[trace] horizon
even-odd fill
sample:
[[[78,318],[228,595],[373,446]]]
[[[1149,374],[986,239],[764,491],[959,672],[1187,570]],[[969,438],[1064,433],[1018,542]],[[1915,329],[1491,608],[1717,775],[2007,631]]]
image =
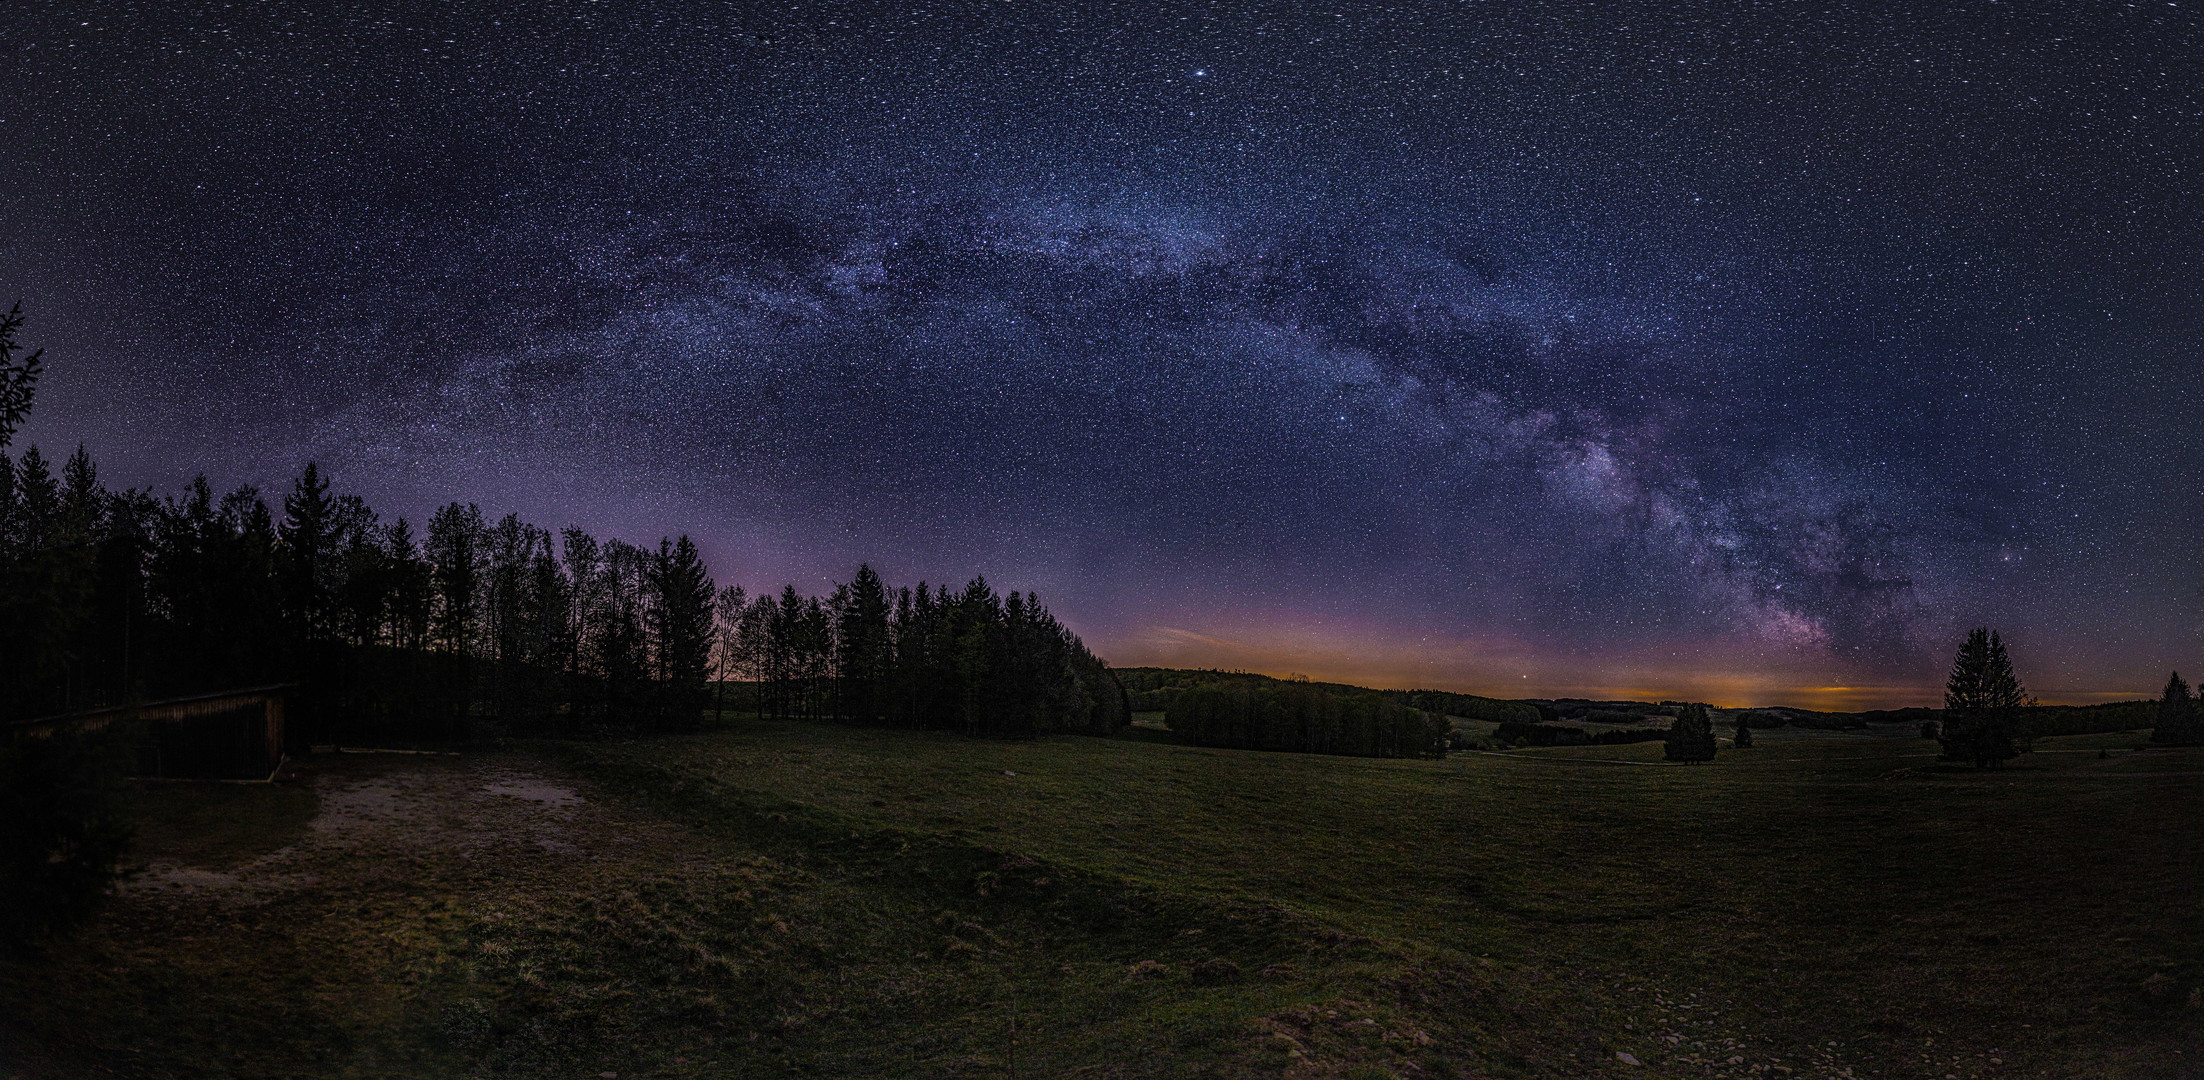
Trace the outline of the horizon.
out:
[[[2003,631],[2023,680],[2044,701],[2122,700],[2204,665],[2204,504],[2198,252],[2196,14],[2186,7],[2106,13],[1826,11],[1807,48],[1784,13],[1627,14],[1593,8],[1208,11],[1185,20],[1039,7],[1014,24],[953,8],[709,12],[553,4],[518,12],[460,4],[385,22],[323,12],[137,12],[96,3],[21,19],[0,118],[0,300],[23,299],[25,345],[46,350],[37,406],[15,446],[89,447],[111,484],[174,493],[196,473],[278,496],[309,459],[389,518],[456,501],[629,541],[687,532],[724,584],[821,593],[866,560],[895,582],[989,580],[1036,593],[1101,656],[1503,693],[1508,688],[1852,708],[1930,704],[1968,627]]]

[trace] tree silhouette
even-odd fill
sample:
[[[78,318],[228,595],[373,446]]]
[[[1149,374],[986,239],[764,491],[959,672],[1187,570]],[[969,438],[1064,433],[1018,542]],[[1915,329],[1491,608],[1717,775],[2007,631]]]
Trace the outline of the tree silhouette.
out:
[[[18,360],[15,355],[23,349],[15,340],[23,321],[19,302],[5,315],[0,317],[0,450],[11,445],[13,436],[27,417],[34,399],[35,385],[42,371],[42,350],[33,350]]]
[[[1703,762],[1713,760],[1718,750],[1709,709],[1704,704],[1690,703],[1682,706],[1671,727],[1664,754],[1667,760],[1685,762]]]
[[[2170,677],[2161,699],[2151,742],[2169,745],[2197,745],[2204,734],[2204,718],[2199,718],[2197,705],[2187,684],[2176,671]]]
[[[1972,761],[1978,768],[2001,764],[2018,755],[2013,741],[2021,708],[2033,703],[2021,685],[2004,644],[1996,631],[1978,627],[1971,631],[1956,653],[1945,694],[1945,721],[1940,735],[1945,760]]]
[[[656,676],[666,696],[661,705],[661,723],[676,729],[694,728],[700,718],[710,662],[714,624],[715,587],[692,540],[684,534],[675,541],[662,540],[651,566],[650,624]]]
[[[829,605],[834,612],[838,711],[850,718],[871,722],[882,714],[893,649],[888,593],[881,579],[869,564],[861,565],[852,581],[837,588]]]
[[[1751,716],[1750,712],[1738,711],[1734,717],[1733,747],[1738,749],[1753,748],[1753,739],[1749,721]]]
[[[285,612],[302,640],[313,641],[331,631],[327,581],[339,530],[336,501],[330,496],[330,486],[314,462],[309,462],[283,502],[284,518],[278,532]]]

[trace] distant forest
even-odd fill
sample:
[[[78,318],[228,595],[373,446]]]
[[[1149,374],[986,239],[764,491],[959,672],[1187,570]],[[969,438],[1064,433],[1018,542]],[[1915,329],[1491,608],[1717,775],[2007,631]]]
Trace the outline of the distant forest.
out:
[[[1297,679],[1282,679],[1242,672],[1128,667],[1117,672],[1127,686],[1136,711],[1163,711],[1166,726],[1179,738],[1194,745],[1383,757],[1444,757],[1450,743],[1449,705],[1459,709],[1509,705],[1487,699],[1425,691],[1384,691]]]
[[[1444,715],[1497,722],[1512,720],[1536,721],[1540,714],[1534,706],[1520,702],[1436,690],[1380,690],[1346,684],[1313,682],[1300,678],[1284,679],[1242,671],[1145,667],[1123,667],[1115,669],[1128,692],[1134,712],[1167,711],[1171,702],[1182,690],[1203,685],[1260,685],[1285,682],[1296,683],[1324,693],[1341,696],[1375,695],[1397,704]]]
[[[1306,721],[1272,722],[1261,717],[1300,716],[1282,702],[1308,700],[1312,694],[1338,701],[1372,700],[1443,716],[1498,724],[1491,737],[1502,743],[1540,746],[1642,742],[1664,738],[1674,717],[1689,703],[1577,699],[1501,699],[1433,690],[1386,690],[1229,670],[1135,667],[1115,669],[1129,694],[1133,712],[1164,712],[1166,726],[1186,740],[1211,745],[1277,749],[1315,749]],[[2150,729],[2169,707],[2150,699],[2085,706],[2023,706],[2014,710],[2015,739]],[[1911,730],[1938,730],[1948,719],[1948,710],[1933,707],[1832,713],[1769,705],[1743,712],[1746,724],[1753,729],[1788,727],[1828,730],[1856,730],[1901,723]],[[1393,753],[1358,748],[1325,752]],[[1603,726],[1592,730],[1568,725],[1585,723]]]
[[[1128,723],[1127,697],[1109,670],[1031,594],[1000,595],[981,577],[962,587],[890,587],[867,565],[825,598],[717,588],[688,536],[644,548],[570,528],[556,534],[509,515],[491,524],[476,505],[453,502],[434,512],[420,534],[406,518],[386,521],[359,496],[339,495],[311,462],[275,506],[252,486],[217,495],[203,475],[178,497],[107,489],[82,446],[58,468],[34,446],[15,457],[5,451],[29,410],[41,365],[38,352],[18,356],[19,311],[0,316],[0,723],[204,692],[291,683],[290,732],[295,742],[443,739],[610,728],[693,730],[711,709],[1016,736],[1065,731],[1107,734]]]

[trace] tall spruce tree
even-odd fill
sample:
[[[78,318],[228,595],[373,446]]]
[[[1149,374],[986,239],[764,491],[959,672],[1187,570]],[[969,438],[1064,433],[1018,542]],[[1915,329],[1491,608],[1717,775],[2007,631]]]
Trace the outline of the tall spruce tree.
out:
[[[283,499],[284,519],[277,533],[281,546],[282,597],[288,619],[302,640],[312,641],[333,633],[330,580],[340,526],[337,503],[316,463],[308,462],[289,495]]]
[[[1979,768],[1998,765],[2018,755],[2015,739],[2020,711],[2032,702],[2019,681],[2005,645],[1996,631],[1979,627],[1971,630],[1957,651],[1945,692],[1945,720],[1940,733],[1944,760],[1971,761]]]
[[[885,585],[869,564],[861,565],[850,583],[837,588],[831,604],[835,621],[837,712],[859,722],[873,723],[885,710],[885,694],[892,656],[889,602]]]
[[[2173,672],[2160,700],[2151,742],[2168,745],[2197,745],[2204,730],[2204,717],[2199,717],[2198,706],[2189,686],[2178,673]]]
[[[1672,761],[1689,762],[1703,762],[1713,760],[1718,750],[1709,708],[1704,704],[1690,703],[1681,707],[1672,725],[1665,747],[1665,758]]]
[[[664,696],[660,722],[677,730],[693,729],[701,719],[713,641],[715,586],[692,539],[684,534],[675,541],[662,539],[651,565],[650,624],[654,665]]]

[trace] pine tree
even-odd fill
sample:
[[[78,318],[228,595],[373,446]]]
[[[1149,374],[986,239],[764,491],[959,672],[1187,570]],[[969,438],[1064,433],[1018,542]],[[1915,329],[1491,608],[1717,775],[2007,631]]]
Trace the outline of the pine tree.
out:
[[[1947,683],[1941,741],[1945,760],[1971,761],[1979,768],[1999,764],[2018,755],[2014,742],[2020,709],[2032,703],[2021,684],[1999,634],[1986,628],[1974,628],[1958,649]]]
[[[1717,749],[1710,713],[1706,705],[1694,703],[1681,706],[1666,742],[1665,756],[1667,760],[1686,762],[1701,762],[1713,760]]]
[[[1734,724],[1733,747],[1739,749],[1752,748],[1754,743],[1749,721],[1751,716],[1750,712],[1740,711],[1734,715]]]
[[[2199,740],[2201,726],[2197,705],[2187,684],[2176,671],[2171,676],[2162,696],[2152,736],[2152,742],[2169,745],[2197,745]]]
[[[837,588],[831,605],[835,620],[836,668],[838,711],[849,718],[870,724],[885,710],[885,690],[891,658],[889,603],[884,582],[868,564],[863,564],[850,583]]]
[[[6,315],[0,317],[0,450],[11,445],[13,436],[27,417],[34,398],[35,385],[42,371],[42,350],[32,351],[19,360],[14,357],[22,348],[15,339],[23,321],[20,304],[16,304]]]
[[[314,462],[309,462],[283,502],[284,520],[278,532],[281,548],[282,589],[286,613],[304,640],[319,639],[332,630],[331,607],[327,577],[331,576],[339,527],[336,502],[329,494],[329,485]]]
[[[664,721],[677,729],[693,728],[700,718],[713,638],[715,587],[692,540],[684,534],[676,541],[662,540],[651,566],[650,628],[655,671],[664,692]]]

